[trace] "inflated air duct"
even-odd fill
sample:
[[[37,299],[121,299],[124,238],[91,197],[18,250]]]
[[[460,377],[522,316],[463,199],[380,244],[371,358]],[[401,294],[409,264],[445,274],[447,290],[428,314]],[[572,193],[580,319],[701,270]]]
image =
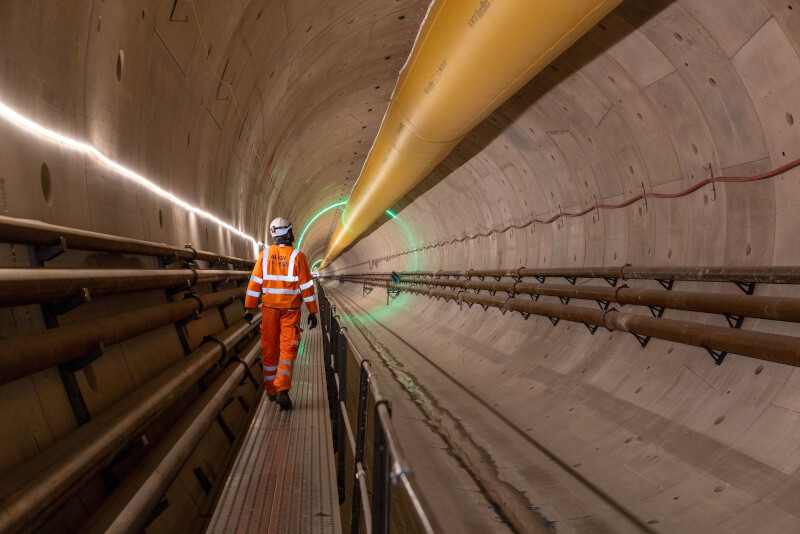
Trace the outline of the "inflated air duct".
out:
[[[619,4],[621,0],[433,0],[407,63],[403,69],[382,125],[343,213],[343,217],[330,241],[322,267],[331,262],[389,208],[413,188],[457,145],[466,134]]]

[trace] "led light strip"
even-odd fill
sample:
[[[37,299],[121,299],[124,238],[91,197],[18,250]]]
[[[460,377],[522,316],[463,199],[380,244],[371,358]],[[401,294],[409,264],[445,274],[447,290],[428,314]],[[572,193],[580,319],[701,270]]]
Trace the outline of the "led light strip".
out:
[[[241,231],[210,213],[194,206],[161,188],[143,176],[113,161],[93,146],[72,139],[52,131],[21,115],[1,102],[0,103],[0,116],[13,125],[70,149],[92,156],[123,177],[148,189],[163,198],[184,209],[216,224],[251,242],[257,254],[261,243],[251,236]]]

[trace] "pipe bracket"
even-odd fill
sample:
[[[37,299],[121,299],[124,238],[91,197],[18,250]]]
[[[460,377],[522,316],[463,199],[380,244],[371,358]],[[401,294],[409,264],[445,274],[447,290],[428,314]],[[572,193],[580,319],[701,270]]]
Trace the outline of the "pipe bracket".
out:
[[[738,287],[747,295],[753,295],[755,290],[756,282],[743,282],[735,281],[734,284]]]
[[[44,305],[50,314],[57,317],[75,309],[81,305],[91,300],[91,296],[88,288],[82,288],[75,296],[66,300],[50,303]]]
[[[236,356],[232,356],[228,359],[228,363],[232,362],[236,362],[240,363],[243,367],[245,371],[246,377],[252,384],[258,390],[260,386],[253,375],[249,367],[246,362],[242,359]]]
[[[224,342],[220,340],[216,337],[212,335],[207,335],[203,337],[203,338],[200,344],[201,346],[207,343],[211,342],[216,343],[221,347],[222,353],[218,361],[218,365],[225,357],[227,352],[227,348]]]
[[[65,237],[60,236],[57,243],[50,245],[36,247],[35,252],[37,260],[42,264],[55,258],[63,253],[67,250],[67,245]]]
[[[187,263],[192,263],[196,260],[197,256],[197,250],[193,247],[191,243],[189,243],[184,246],[185,249],[189,249],[193,252],[193,256],[189,259],[188,258]]]
[[[184,300],[189,299],[193,299],[197,301],[199,306],[199,308],[196,313],[202,313],[204,310],[203,302],[202,301],[195,293],[191,292],[185,292],[184,295]]]

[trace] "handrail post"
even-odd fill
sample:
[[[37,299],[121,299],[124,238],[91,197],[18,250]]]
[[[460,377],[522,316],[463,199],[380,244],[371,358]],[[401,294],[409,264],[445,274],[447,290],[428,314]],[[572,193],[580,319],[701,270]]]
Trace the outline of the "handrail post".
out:
[[[334,452],[338,452],[339,448],[338,435],[338,421],[337,412],[338,396],[336,384],[335,369],[335,361],[337,358],[339,335],[339,326],[337,321],[333,317],[329,351],[325,356],[325,367],[327,382],[329,406],[329,415],[332,425],[332,436],[334,444]]]
[[[357,415],[356,444],[354,455],[354,465],[357,465],[363,461],[365,444],[369,386],[370,379],[368,370],[369,360],[361,361]],[[359,534],[361,520],[362,500],[367,496],[362,496],[358,470],[356,469],[354,475],[350,532],[353,534]]]
[[[336,401],[337,415],[337,441],[339,445],[338,449],[337,464],[337,481],[339,489],[339,496],[340,504],[344,502],[345,494],[345,486],[344,482],[345,478],[345,460],[347,448],[347,442],[345,420],[347,414],[344,409],[346,405],[347,377],[347,373],[348,341],[346,337],[346,328],[340,327],[337,343],[337,348],[336,367],[335,371],[338,378],[337,403]]]
[[[389,446],[386,438],[385,429],[381,419],[380,412],[381,406],[389,411],[389,401],[385,399],[376,400],[374,412],[373,464],[373,499],[372,508],[373,534],[389,534],[390,497],[391,481],[391,462]]]

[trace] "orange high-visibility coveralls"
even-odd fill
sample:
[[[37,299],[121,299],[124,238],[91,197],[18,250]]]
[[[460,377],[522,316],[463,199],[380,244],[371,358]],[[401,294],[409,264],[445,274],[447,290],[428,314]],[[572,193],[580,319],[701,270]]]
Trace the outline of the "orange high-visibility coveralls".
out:
[[[318,313],[315,292],[308,262],[304,254],[298,250],[286,245],[273,245],[261,252],[254,268],[249,282],[245,300],[245,308],[255,308],[259,295],[262,300],[262,310],[261,340],[265,390],[273,396],[277,391],[290,390],[293,367],[300,342],[302,329],[300,328],[301,302],[305,302],[307,308],[310,313]]]

